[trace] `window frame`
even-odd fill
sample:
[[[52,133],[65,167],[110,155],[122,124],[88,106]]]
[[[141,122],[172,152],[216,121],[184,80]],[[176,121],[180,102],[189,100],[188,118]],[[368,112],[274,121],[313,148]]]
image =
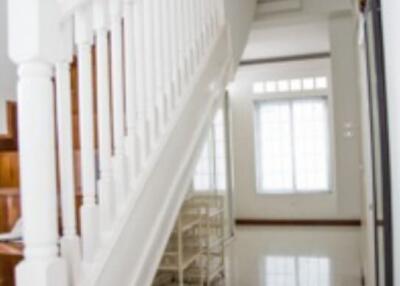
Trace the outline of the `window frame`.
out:
[[[331,100],[329,86],[329,78],[328,81],[328,86],[326,89],[312,90],[285,93],[281,92],[277,93],[263,94],[253,94],[253,98],[252,103],[253,107],[254,149],[255,171],[256,193],[258,195],[266,196],[311,195],[316,195],[320,194],[325,195],[333,194],[335,191],[335,168],[334,141],[333,106]],[[286,101],[305,100],[315,98],[321,98],[325,99],[327,111],[327,121],[328,131],[327,135],[328,153],[328,186],[327,190],[300,190],[297,188],[289,189],[263,190],[261,182],[261,158],[260,133],[259,119],[258,110],[261,102],[266,102],[280,101],[282,102]],[[295,177],[295,172],[293,172],[293,176]]]

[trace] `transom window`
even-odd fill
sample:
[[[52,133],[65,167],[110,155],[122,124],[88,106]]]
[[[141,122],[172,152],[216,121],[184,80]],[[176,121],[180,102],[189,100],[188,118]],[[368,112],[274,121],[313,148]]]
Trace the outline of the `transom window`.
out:
[[[328,80],[326,76],[318,76],[316,77],[312,77],[289,79],[271,80],[263,82],[262,81],[253,83],[253,94],[276,93],[282,93],[307,91],[318,90],[323,90],[328,88]]]
[[[327,97],[308,97],[308,98],[256,101],[256,133],[258,192],[276,194],[318,192],[330,192],[330,155]]]

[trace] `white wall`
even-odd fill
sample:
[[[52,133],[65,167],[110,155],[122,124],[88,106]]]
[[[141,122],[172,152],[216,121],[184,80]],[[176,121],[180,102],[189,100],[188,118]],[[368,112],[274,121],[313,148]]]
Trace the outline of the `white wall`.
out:
[[[315,218],[338,219],[359,219],[361,215],[361,184],[360,163],[361,159],[360,140],[360,121],[359,102],[356,71],[354,35],[356,28],[351,13],[341,13],[329,18],[329,36],[331,44],[331,66],[328,61],[299,62],[290,67],[281,65],[258,66],[253,68],[245,67],[241,69],[237,76],[231,92],[233,151],[235,167],[234,171],[236,202],[236,218],[274,218],[311,219]],[[332,75],[333,122],[335,138],[334,142],[335,166],[334,172],[336,176],[334,192],[329,194],[270,196],[256,194],[256,182],[253,119],[253,107],[251,92],[251,82],[260,79],[265,80],[276,77],[291,78],[294,74],[306,71],[310,74],[327,71],[331,71]],[[347,131],[351,131],[351,138],[344,136]]]
[[[266,29],[252,29],[249,37],[249,41],[243,54],[242,59],[273,58],[294,55],[300,55],[314,53],[326,52],[330,50],[329,44],[328,21],[323,19],[311,22],[291,24],[282,26],[273,26]],[[294,46],[293,39],[297,39]],[[281,36],[285,34],[285,38]]]
[[[8,56],[7,45],[7,5],[7,1],[0,1],[0,134],[6,133],[6,125],[5,100],[15,100],[16,88],[16,69],[13,63],[9,60]]]
[[[384,36],[384,43],[386,78],[386,83],[388,102],[389,124],[391,166],[392,194],[392,208],[393,230],[394,256],[394,286],[400,286],[400,253],[400,164],[400,130],[399,126],[400,120],[400,77],[400,42],[399,21],[400,1],[382,1],[383,24]]]

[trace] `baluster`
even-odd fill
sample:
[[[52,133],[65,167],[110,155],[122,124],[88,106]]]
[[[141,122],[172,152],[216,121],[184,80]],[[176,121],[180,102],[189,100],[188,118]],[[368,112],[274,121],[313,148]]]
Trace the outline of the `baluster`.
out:
[[[73,57],[73,36],[72,19],[68,19],[61,27],[59,44],[60,58],[57,62],[56,67],[56,99],[57,121],[58,147],[59,174],[60,182],[61,205],[62,217],[63,235],[60,241],[61,251],[62,256],[66,259],[68,266],[68,274],[70,281],[77,283],[79,276],[81,256],[80,249],[80,240],[77,234],[76,218],[75,187],[73,152],[71,93],[71,86],[70,67]]]
[[[185,81],[184,83],[185,69],[185,51],[184,34],[183,36],[184,31],[183,10],[183,0],[176,0],[177,6],[176,10],[177,12],[177,25],[176,30],[177,28],[178,58],[178,76],[179,92],[178,96],[180,97],[182,96],[184,91],[183,88]]]
[[[218,8],[218,25],[219,27],[223,25],[225,22],[225,5],[224,1],[220,0],[218,0],[218,4],[217,2]]]
[[[202,0],[194,0],[195,4],[196,24],[196,38],[198,50],[198,58],[197,62],[199,63],[202,55],[202,12],[203,14],[202,7]]]
[[[205,22],[206,36],[205,40],[206,44],[206,49],[208,49],[212,40],[212,9],[211,11],[212,7],[211,2],[215,0],[204,0],[205,2]]]
[[[145,0],[144,3],[144,43],[145,47],[144,51],[145,63],[145,83],[146,81],[145,90],[146,90],[145,101],[146,118],[147,122],[146,126],[147,134],[147,155],[149,156],[152,150],[155,145],[156,130],[155,121],[155,94],[154,57],[154,45],[153,41],[154,25],[154,19],[153,0]]]
[[[171,16],[170,21],[171,50],[171,55],[172,77],[172,83],[173,87],[172,96],[172,105],[175,109],[178,104],[178,99],[180,91],[179,76],[179,50],[178,35],[177,4],[177,0],[170,0],[170,8],[169,12]]]
[[[108,40],[108,26],[107,4],[105,0],[100,0],[93,3],[93,12],[96,46],[96,59],[97,109],[98,131],[99,178],[98,183],[98,192],[100,219],[100,227],[103,243],[110,233],[115,212],[114,205],[114,200],[112,186],[112,155],[111,120],[110,91],[110,86]]]
[[[218,0],[212,0],[211,3],[211,11],[212,31],[213,39],[214,39],[217,33],[218,27]]]
[[[122,31],[121,4],[120,0],[111,0],[110,5],[111,35],[111,41],[112,77],[113,120],[114,150],[113,167],[114,175],[114,187],[116,198],[115,204],[117,212],[121,213],[125,202],[126,184],[125,152],[124,131],[124,101],[123,78]]]
[[[189,5],[190,11],[189,15],[190,23],[190,34],[189,32],[190,38],[190,44],[191,50],[190,57],[191,73],[193,74],[195,73],[196,61],[197,46],[196,45],[196,13],[194,4],[195,0],[189,0]]]
[[[198,0],[200,3],[201,18],[200,19],[200,28],[201,36],[200,34],[201,46],[201,54],[203,57],[205,53],[207,48],[207,27],[206,6],[207,0]]]
[[[162,19],[162,25],[161,23],[162,30],[161,34],[162,36],[163,46],[162,48],[164,64],[163,65],[163,83],[165,92],[164,97],[165,95],[164,105],[165,103],[165,120],[168,122],[172,114],[173,108],[173,88],[172,77],[173,71],[171,45],[172,47],[171,39],[172,41],[170,32],[172,27],[171,26],[171,14],[170,10],[171,6],[171,0],[165,0],[161,1],[162,9],[161,7]]]
[[[144,52],[144,25],[143,12],[144,14],[143,0],[139,0],[134,2],[134,42],[136,55],[135,60],[135,68],[136,90],[136,100],[137,106],[136,110],[137,126],[136,139],[137,143],[136,146],[137,168],[139,171],[144,166],[146,158],[146,147],[145,108],[144,104],[145,96],[145,76],[144,60],[143,56]]]
[[[197,63],[198,56],[197,35],[197,18],[199,14],[200,11],[198,10],[196,5],[197,5],[196,0],[190,0],[191,13],[190,13],[192,21],[191,27],[192,27],[191,35],[192,47],[192,59],[193,73],[196,73],[198,62]]]
[[[60,18],[58,12],[57,2],[48,0],[9,0],[8,5],[9,54],[11,59],[18,65],[18,117],[21,194],[21,201],[23,225],[24,259],[16,268],[16,285],[21,286],[37,286],[68,285],[66,264],[64,260],[58,257],[58,218],[57,214],[55,142],[54,93],[52,80],[53,72],[53,63],[58,60],[56,52],[58,48],[57,37],[60,31],[58,25]],[[27,18],[26,22],[21,19],[21,15]]]
[[[134,30],[133,8],[134,10],[133,0],[125,0],[123,7],[124,34],[125,68],[126,113],[127,138],[125,150],[129,165],[128,172],[130,180],[128,182],[130,187],[134,187],[134,183],[137,175],[136,167],[138,164],[135,154],[135,139],[136,125],[135,110],[136,106],[135,93],[135,63],[134,52],[135,48],[134,39],[134,35],[133,28]]]
[[[189,49],[190,45],[188,41],[188,11],[187,6],[188,0],[181,0],[182,10],[182,38],[183,44],[182,42],[183,58],[183,78],[184,86],[186,87],[188,79],[189,79]]]
[[[190,48],[191,50],[190,55],[190,59],[191,73],[193,77],[196,65],[195,61],[196,49],[196,44],[195,39],[196,35],[196,23],[195,21],[196,17],[195,13],[194,0],[189,0],[189,18],[190,24],[189,28],[190,44]]]
[[[96,187],[94,125],[93,88],[91,49],[93,39],[91,23],[91,10],[89,6],[84,6],[75,13],[75,41],[77,46],[78,60],[78,80],[79,84],[78,88],[79,98],[79,122],[80,136],[81,168],[82,186],[83,204],[80,210],[81,214],[81,233],[83,246],[82,249],[84,262],[92,262],[94,258],[98,239],[98,209],[96,203]]]
[[[155,50],[155,58],[154,56],[155,64],[155,83],[156,89],[155,93],[156,99],[156,105],[157,131],[157,136],[159,136],[164,130],[166,120],[165,115],[164,109],[165,105],[164,99],[165,90],[164,92],[163,75],[163,68],[164,62],[162,49],[165,48],[161,31],[162,17],[162,2],[165,2],[165,0],[154,0],[154,28],[153,39]]]

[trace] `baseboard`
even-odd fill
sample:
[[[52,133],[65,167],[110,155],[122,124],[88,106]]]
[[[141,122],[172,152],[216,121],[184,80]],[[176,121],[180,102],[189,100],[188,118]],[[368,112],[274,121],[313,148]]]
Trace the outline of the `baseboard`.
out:
[[[240,218],[235,220],[236,225],[241,226],[361,226],[361,219],[254,219]]]

